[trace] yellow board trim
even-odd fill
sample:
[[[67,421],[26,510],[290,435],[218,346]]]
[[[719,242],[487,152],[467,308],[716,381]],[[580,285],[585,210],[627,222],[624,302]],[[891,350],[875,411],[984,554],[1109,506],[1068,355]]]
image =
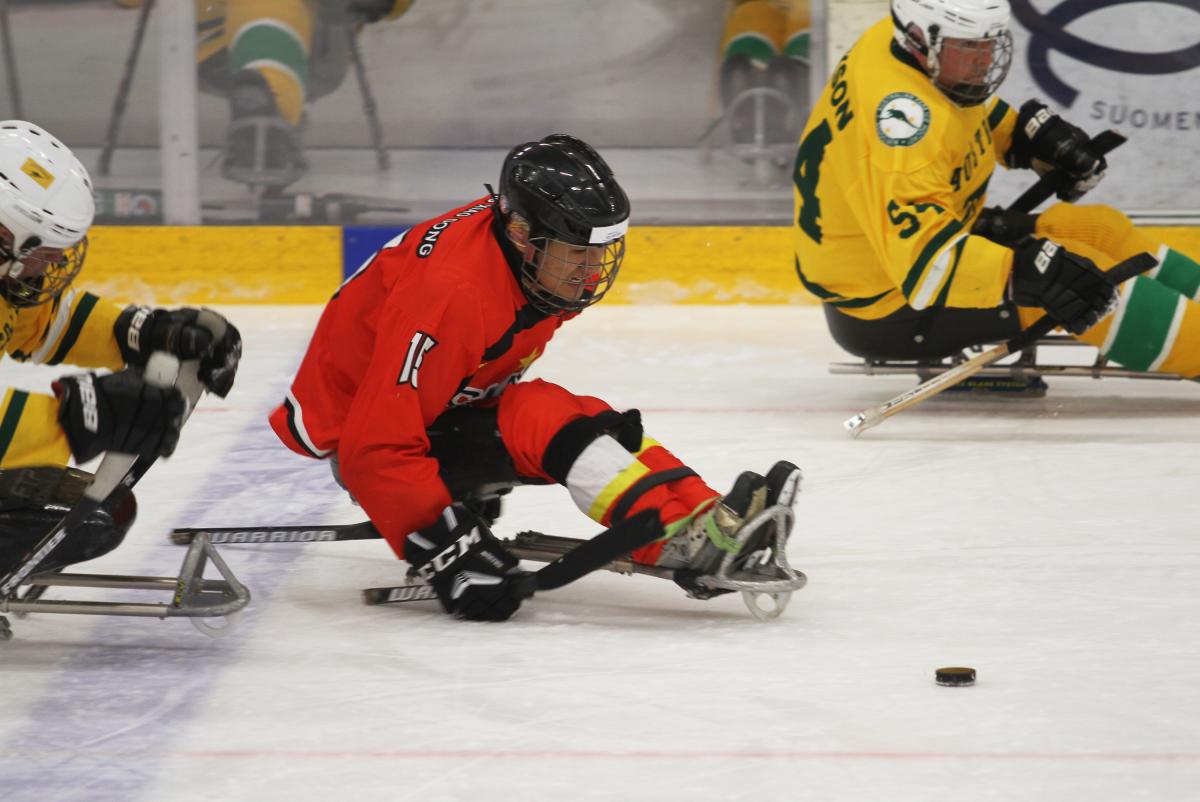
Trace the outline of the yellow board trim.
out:
[[[186,227],[156,226],[97,226],[92,229],[87,260],[78,282],[93,293],[117,302],[159,305],[240,304],[324,304],[342,282],[342,236],[340,227],[214,226]]]
[[[342,233],[337,226],[226,226],[174,227],[98,226],[94,227],[81,285],[96,294],[119,301],[168,305],[195,304],[324,304],[342,282]],[[818,301],[801,287],[793,269],[792,228],[783,226],[693,226],[683,227],[635,226],[628,231],[626,264],[602,304],[814,304]],[[1186,254],[1200,254],[1200,227],[1147,227],[1153,237]]]

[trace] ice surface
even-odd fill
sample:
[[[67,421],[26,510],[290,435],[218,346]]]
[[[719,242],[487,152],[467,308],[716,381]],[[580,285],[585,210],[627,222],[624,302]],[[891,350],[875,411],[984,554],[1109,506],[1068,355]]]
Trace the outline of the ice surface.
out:
[[[183,621],[40,615],[13,622],[17,639],[0,646],[0,797],[8,802],[167,800],[761,800],[1192,800],[1200,798],[1200,582],[1200,550],[1195,535],[1200,389],[1184,383],[1059,379],[1043,401],[934,401],[902,414],[853,442],[840,421],[912,385],[910,377],[829,376],[827,362],[843,358],[825,333],[820,311],[810,307],[600,307],[565,327],[533,374],[643,412],[648,431],[724,491],[739,471],[788,457],[807,471],[790,557],[810,578],[780,621],[755,623],[735,596],[699,603],[660,579],[603,574],[536,597],[507,625],[469,624],[448,619],[433,605],[365,607],[357,591],[401,580],[402,567],[379,542],[279,546],[223,546],[220,551],[255,596],[239,627],[225,639],[207,639]],[[139,484],[140,518],[124,545],[86,570],[147,574],[174,573],[183,553],[165,540],[171,526],[352,522],[362,517],[337,491],[323,466],[292,455],[275,442],[264,417],[283,395],[319,309],[230,307],[227,311],[245,334],[246,355],[236,389],[228,400],[205,399],[175,454]],[[583,537],[595,530],[558,487],[516,491],[497,530],[504,537],[524,527]],[[961,663],[979,670],[974,688],[937,687],[933,669]],[[44,388],[49,372],[6,363],[0,380]]]

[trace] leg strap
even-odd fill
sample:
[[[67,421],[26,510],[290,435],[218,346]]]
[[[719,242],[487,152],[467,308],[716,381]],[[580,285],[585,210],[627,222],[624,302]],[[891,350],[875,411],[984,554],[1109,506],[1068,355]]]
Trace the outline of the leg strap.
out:
[[[661,485],[699,475],[693,470],[685,466],[660,471],[649,474],[639,479],[624,492],[613,507],[610,519],[613,524],[619,523],[625,519],[634,503],[643,495],[650,490]]]
[[[576,418],[570,421],[559,430],[550,441],[543,456],[542,466],[546,473],[560,484],[566,485],[568,474],[578,458],[591,443],[602,435],[610,435],[626,450],[633,454],[640,450],[643,438],[643,431],[639,410],[633,409],[624,413],[608,410],[595,415]]]

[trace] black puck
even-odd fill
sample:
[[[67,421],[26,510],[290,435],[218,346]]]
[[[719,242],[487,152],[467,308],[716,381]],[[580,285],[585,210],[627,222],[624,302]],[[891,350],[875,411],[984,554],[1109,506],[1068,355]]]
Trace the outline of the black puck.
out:
[[[968,667],[944,667],[936,669],[935,674],[935,680],[939,685],[948,686],[968,686],[974,684],[976,677],[976,673],[975,669]]]

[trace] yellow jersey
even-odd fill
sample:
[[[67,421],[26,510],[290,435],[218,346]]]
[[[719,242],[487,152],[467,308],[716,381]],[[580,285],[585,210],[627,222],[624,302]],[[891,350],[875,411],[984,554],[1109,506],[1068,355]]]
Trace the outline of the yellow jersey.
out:
[[[996,164],[1010,146],[1017,113],[999,98],[967,109],[950,102],[934,85],[911,56],[893,42],[893,23],[889,17],[870,28],[842,58],[812,113],[799,144],[793,176],[795,268],[804,286],[824,301],[857,318],[878,319],[907,305],[917,310],[940,307],[985,308],[1001,305],[1012,266],[1011,250],[968,232],[985,203],[987,187]]]
[[[122,307],[80,289],[69,287],[52,302],[29,308],[15,308],[0,300],[0,335],[5,353],[18,361],[49,365],[68,364],[86,368],[121,369],[123,361],[113,329]],[[5,389],[0,405],[0,468],[40,464],[66,464],[70,456],[68,441],[57,421],[59,403],[53,395]]]

